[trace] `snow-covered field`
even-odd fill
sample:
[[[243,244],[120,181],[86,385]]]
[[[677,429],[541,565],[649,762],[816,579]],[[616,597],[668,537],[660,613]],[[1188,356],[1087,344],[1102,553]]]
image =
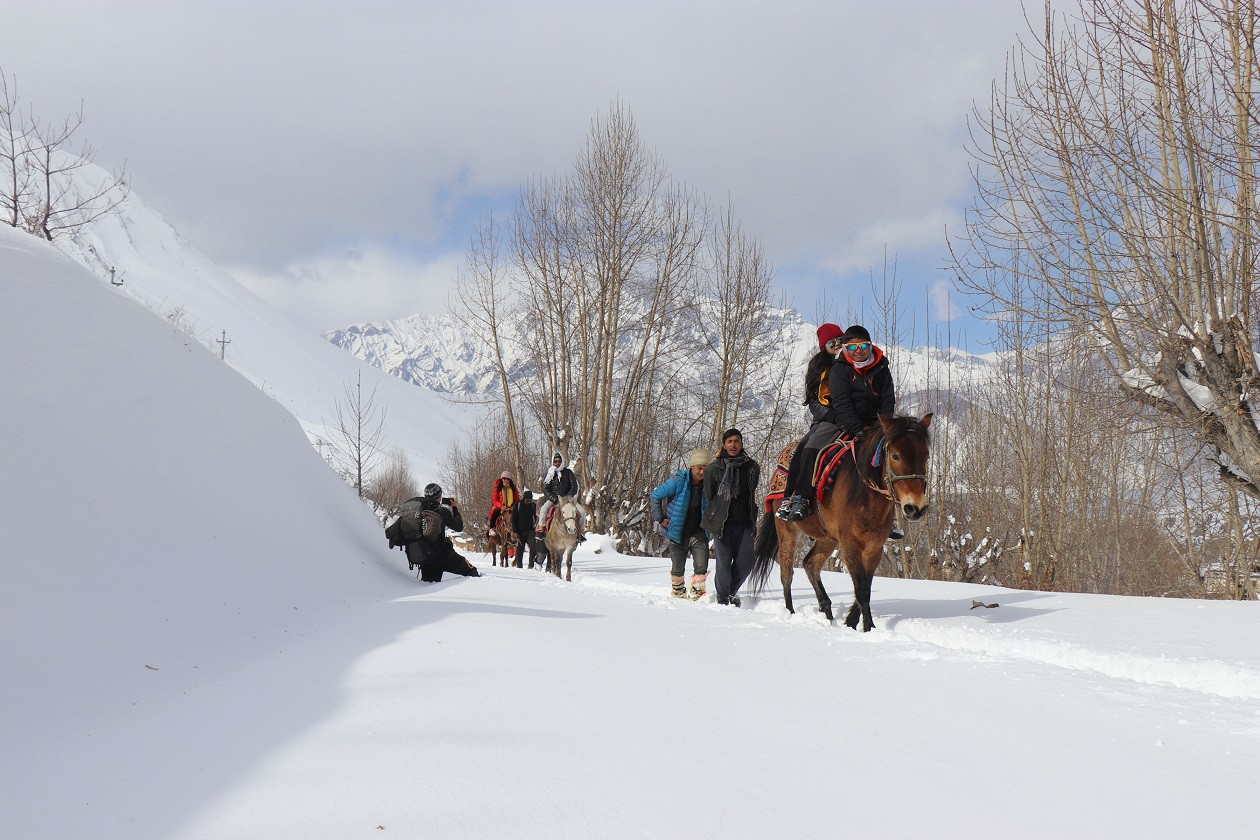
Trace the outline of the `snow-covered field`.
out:
[[[666,561],[617,555],[597,536],[578,552],[571,585],[529,570],[484,569],[487,577],[420,584],[407,574],[402,553],[388,551],[378,523],[315,453],[294,417],[212,353],[43,243],[0,227],[0,460],[0,839],[455,838],[723,837],[1061,838],[1254,837],[1260,822],[1260,605],[1021,592],[976,586],[876,579],[872,602],[879,629],[863,635],[821,621],[802,575],[793,587],[800,614],[788,617],[773,591],[736,609],[669,599]],[[851,597],[845,576],[826,578],[837,605]]]

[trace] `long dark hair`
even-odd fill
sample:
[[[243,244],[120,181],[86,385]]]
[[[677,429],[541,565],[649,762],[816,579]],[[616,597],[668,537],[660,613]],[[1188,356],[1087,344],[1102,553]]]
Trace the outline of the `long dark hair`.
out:
[[[832,366],[836,361],[836,357],[825,349],[821,349],[811,358],[808,364],[805,381],[805,395],[802,404],[807,405],[812,400],[817,398],[817,393],[821,378],[827,374]]]

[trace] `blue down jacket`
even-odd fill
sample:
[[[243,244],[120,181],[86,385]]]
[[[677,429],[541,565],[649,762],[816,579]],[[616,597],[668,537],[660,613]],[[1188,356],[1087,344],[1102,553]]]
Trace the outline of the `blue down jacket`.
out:
[[[652,514],[657,523],[666,518],[670,520],[666,535],[672,542],[681,543],[683,538],[682,532],[685,522],[691,489],[690,468],[684,468],[671,478],[657,487],[651,494]],[[702,516],[707,504],[707,499],[701,494],[701,510]]]

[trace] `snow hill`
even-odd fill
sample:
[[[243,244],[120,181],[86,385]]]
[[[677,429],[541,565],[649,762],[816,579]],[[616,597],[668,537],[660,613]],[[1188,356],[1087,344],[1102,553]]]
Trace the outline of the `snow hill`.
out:
[[[462,434],[465,411],[335,349],[245,288],[186,241],[133,191],[114,213],[87,225],[72,237],[59,238],[55,245],[102,280],[119,280],[118,293],[129,296],[180,327],[218,355],[223,348],[217,343],[226,337],[225,361],[297,417],[312,440],[334,438],[325,425],[333,420],[334,400],[343,397],[343,388],[361,375],[365,394],[377,388],[377,403],[387,408],[386,437],[390,444],[404,449],[420,482],[429,481],[449,442]],[[99,167],[87,166],[73,176],[82,182],[105,176]]]

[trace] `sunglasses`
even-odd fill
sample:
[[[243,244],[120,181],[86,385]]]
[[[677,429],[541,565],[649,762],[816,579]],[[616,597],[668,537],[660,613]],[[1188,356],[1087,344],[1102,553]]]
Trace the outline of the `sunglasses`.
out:
[[[860,342],[856,343],[847,343],[844,348],[850,352],[855,352],[861,350],[868,350],[871,346],[871,342]]]

